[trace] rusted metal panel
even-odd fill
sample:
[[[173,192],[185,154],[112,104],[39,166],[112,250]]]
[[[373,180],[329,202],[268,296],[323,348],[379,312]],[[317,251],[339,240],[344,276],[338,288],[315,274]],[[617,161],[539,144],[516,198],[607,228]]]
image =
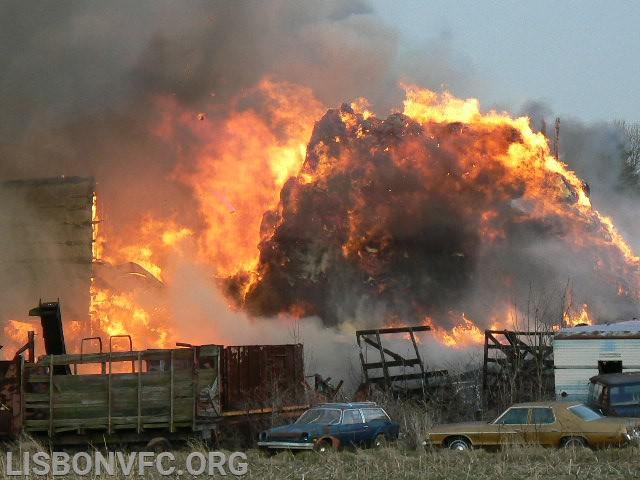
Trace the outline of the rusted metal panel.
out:
[[[264,407],[292,405],[304,403],[304,379],[303,346],[299,344],[288,344],[286,345],[267,345],[233,346],[225,347],[224,351],[223,382],[223,410],[246,410]]]
[[[22,358],[19,356],[10,361],[0,361],[0,438],[7,437],[14,437],[20,433],[22,429],[22,414],[20,406],[21,382],[21,366]]]

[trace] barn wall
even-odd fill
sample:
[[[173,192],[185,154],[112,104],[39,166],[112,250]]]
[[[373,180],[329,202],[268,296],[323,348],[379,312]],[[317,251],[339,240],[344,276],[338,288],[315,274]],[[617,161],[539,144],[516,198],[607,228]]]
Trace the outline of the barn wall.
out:
[[[9,319],[32,321],[35,331],[39,332],[38,320],[28,318],[28,310],[37,305],[39,299],[54,300],[60,298],[64,320],[69,321],[87,322],[90,302],[89,291],[92,268],[92,207],[95,182],[92,178],[61,177],[49,179],[19,180],[0,183],[0,345],[9,342],[5,330]],[[0,356],[7,356],[11,353],[0,351]]]

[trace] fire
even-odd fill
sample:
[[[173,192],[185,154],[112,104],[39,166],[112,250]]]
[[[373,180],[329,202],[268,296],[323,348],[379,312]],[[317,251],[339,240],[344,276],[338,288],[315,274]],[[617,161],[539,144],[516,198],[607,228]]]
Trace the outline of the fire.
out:
[[[177,178],[189,186],[198,200],[198,209],[206,224],[200,235],[200,254],[219,277],[230,276],[240,271],[251,272],[255,270],[259,255],[258,246],[264,235],[264,213],[277,206],[282,187],[289,178],[297,175],[305,159],[307,143],[315,121],[323,109],[309,89],[290,84],[264,80],[254,89],[234,101],[238,104],[250,100],[260,105],[254,108],[231,107],[236,110],[218,124],[199,123],[194,127],[200,146],[193,155],[181,160],[181,165],[196,165],[190,170],[180,167],[176,174]]]
[[[104,253],[104,240],[101,234],[100,225],[101,220],[98,211],[98,200],[97,195],[94,191],[92,198],[92,207],[91,211],[92,215],[92,256],[93,260],[97,260],[102,258]]]
[[[457,348],[482,344],[484,325],[506,328],[516,322],[502,306],[524,284],[547,280],[547,270],[532,268],[541,262],[550,269],[562,260],[567,270],[578,263],[590,288],[629,302],[640,298],[640,260],[610,220],[592,207],[584,182],[552,153],[545,135],[533,131],[528,120],[497,112],[482,112],[477,99],[464,99],[407,85],[403,111],[379,120],[363,97],[326,113],[309,88],[267,79],[232,100],[226,114],[202,104],[192,112],[165,98],[157,102],[163,113],[153,131],[160,141],[174,146],[178,160],[173,179],[192,191],[194,203],[188,215],[170,214],[165,218],[144,214],[138,226],[119,236],[114,226],[106,239],[94,198],[94,257],[98,260],[91,295],[91,327],[102,336],[131,334],[140,345],[168,346],[177,332],[167,309],[154,301],[180,279],[171,267],[176,258],[203,266],[220,282],[233,304],[255,316],[318,315],[329,325],[363,320],[359,317],[381,311],[380,320],[428,318],[435,338],[445,345]],[[589,311],[583,291],[575,296],[583,309],[565,314],[564,324],[591,323],[598,313]],[[484,300],[471,301],[470,291]],[[479,268],[493,273],[481,277]],[[570,276],[559,268],[559,278]]]
[[[424,319],[424,324],[431,326],[431,333],[438,342],[446,346],[454,348],[464,348],[478,346],[484,344],[484,330],[479,327],[473,320],[469,318],[463,313],[459,315],[450,311],[450,315],[457,324],[449,329],[437,326],[432,319],[428,317]]]
[[[108,242],[103,235],[97,236],[102,244],[108,246],[103,256],[94,267],[98,275],[93,278],[90,290],[90,329],[89,336],[100,336],[107,340],[110,336],[130,335],[135,347],[144,348],[158,348],[170,346],[175,339],[175,331],[164,307],[161,292],[165,281],[171,279],[168,271],[163,267],[171,256],[180,256],[183,252],[184,243],[194,235],[192,230],[179,224],[174,220],[160,220],[147,217],[141,223],[135,237],[138,243],[129,243],[120,238]],[[80,340],[75,336],[88,335],[86,331],[70,336],[70,342],[78,344]]]
[[[136,243],[125,242],[121,237],[109,242],[110,249],[99,259],[112,264],[119,264],[127,262],[132,262],[142,267],[154,277],[160,281],[165,280],[162,266],[170,255],[180,251],[180,243],[193,235],[193,230],[180,225],[174,220],[161,220],[147,217],[142,222],[135,234]],[[106,243],[104,237],[101,242]]]
[[[578,325],[591,325],[594,323],[590,316],[588,304],[583,304],[578,312],[572,312],[568,311],[564,312],[563,316],[563,320],[564,326],[570,327]]]
[[[359,313],[350,298],[368,299],[388,317],[433,318],[435,325],[447,324],[447,312],[454,308],[472,312],[473,317],[490,319],[501,312],[491,304],[501,305],[532,283],[547,284],[549,276],[539,264],[554,272],[556,282],[578,274],[588,286],[575,296],[583,301],[587,290],[618,297],[631,304],[640,294],[640,261],[609,219],[593,208],[584,182],[552,153],[545,135],[532,131],[528,118],[512,118],[507,113],[481,113],[477,99],[459,99],[448,93],[441,94],[407,85],[404,111],[382,120],[375,117],[361,100],[328,112],[315,126],[300,173],[284,185],[278,206],[264,215],[275,221],[263,223],[260,259],[250,281],[236,275],[230,281],[242,283],[230,289],[240,306],[257,315],[274,315],[302,302],[329,324],[351,321]],[[442,340],[452,345],[464,337],[480,339],[481,329],[465,316]],[[469,291],[484,292],[486,307],[478,308],[478,302],[468,301]],[[479,265],[493,273],[477,285]],[[342,297],[325,293],[346,290]],[[582,271],[593,271],[587,280]]]
[[[15,351],[24,345],[28,339],[28,332],[33,330],[36,334],[35,340],[36,342],[36,351],[44,352],[43,342],[39,333],[38,323],[33,323],[15,319],[11,319],[6,322],[3,328],[4,341],[5,345],[1,352],[6,356],[7,359],[11,357]]]
[[[152,321],[152,316],[148,311],[138,305],[132,294],[115,294],[108,290],[102,290],[94,286],[91,293],[91,317],[95,319],[92,323],[98,334],[93,336],[102,336],[107,337],[123,335],[131,335],[134,343],[134,348],[161,348],[171,346],[170,329]]]

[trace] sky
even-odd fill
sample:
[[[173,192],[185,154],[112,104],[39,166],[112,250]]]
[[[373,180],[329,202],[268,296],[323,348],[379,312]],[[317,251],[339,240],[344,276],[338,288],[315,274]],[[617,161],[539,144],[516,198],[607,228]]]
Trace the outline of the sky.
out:
[[[617,120],[640,121],[640,36],[637,29],[640,24],[640,2],[628,1],[605,2],[588,0],[555,2],[546,0],[531,2],[501,1],[481,1],[405,0],[401,2],[385,0],[371,0],[377,14],[399,32],[400,47],[405,55],[413,56],[416,62],[433,49],[446,50],[454,62],[458,75],[448,86],[458,95],[479,97],[483,105],[498,106],[508,109],[516,108],[529,101],[542,101],[561,117],[572,117],[586,122]]]

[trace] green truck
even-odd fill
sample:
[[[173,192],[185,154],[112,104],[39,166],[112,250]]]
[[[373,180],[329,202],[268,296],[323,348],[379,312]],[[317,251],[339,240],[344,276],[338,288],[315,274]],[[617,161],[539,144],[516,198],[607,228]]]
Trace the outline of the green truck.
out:
[[[0,361],[0,438],[12,438],[24,433],[46,437],[56,444],[79,444],[89,442],[149,442],[165,444],[174,439],[197,437],[206,440],[216,440],[223,424],[261,417],[297,415],[306,408],[302,344],[225,347],[220,345],[197,345],[178,344],[177,348],[113,351],[113,337],[109,339],[109,347],[104,349],[100,338],[83,339],[82,345],[88,342],[94,343],[93,353],[66,354],[58,302],[40,304],[29,313],[41,317],[47,355],[34,359],[33,333],[12,360]]]

